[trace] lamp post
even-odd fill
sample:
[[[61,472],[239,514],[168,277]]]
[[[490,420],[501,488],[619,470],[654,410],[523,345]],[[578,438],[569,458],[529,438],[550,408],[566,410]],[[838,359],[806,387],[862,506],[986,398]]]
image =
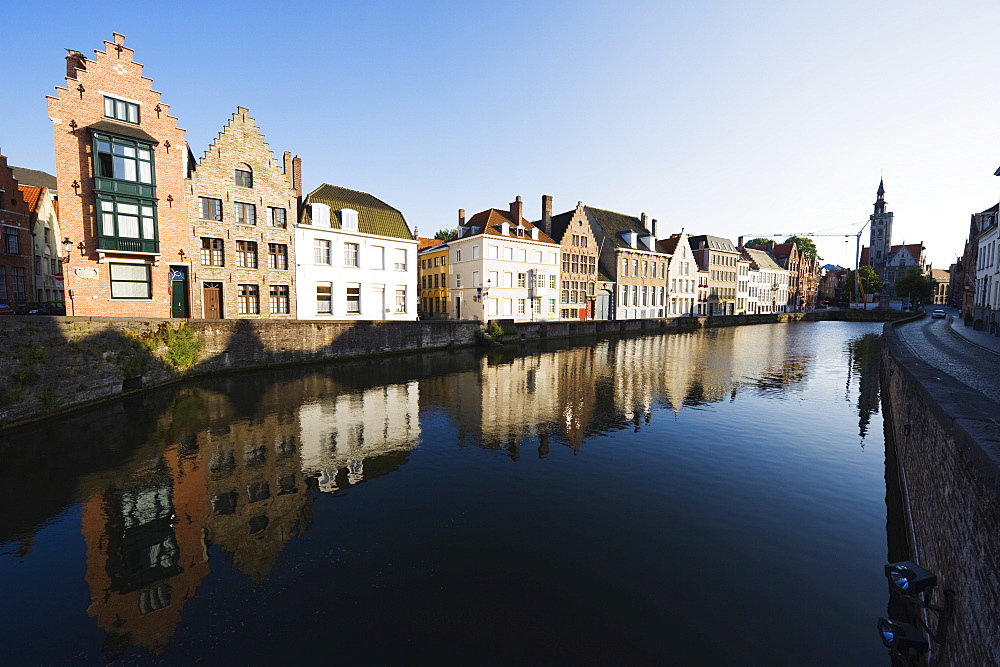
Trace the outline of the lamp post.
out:
[[[69,237],[65,237],[62,243],[63,248],[64,252],[62,260],[62,263],[67,264],[70,262],[71,251],[73,246],[73,243]]]

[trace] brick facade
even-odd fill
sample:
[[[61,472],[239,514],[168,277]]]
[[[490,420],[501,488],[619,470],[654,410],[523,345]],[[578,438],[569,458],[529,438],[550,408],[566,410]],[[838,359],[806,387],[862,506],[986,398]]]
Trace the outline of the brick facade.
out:
[[[32,300],[34,291],[32,264],[32,243],[29,211],[17,182],[4,156],[0,154],[0,237],[0,303],[14,308],[16,304]]]
[[[240,107],[196,165],[191,165],[187,203],[193,237],[189,240],[192,250],[191,317],[214,319],[269,317],[292,319],[296,316],[294,236],[294,225],[298,215],[298,161],[293,162],[287,152],[280,166],[246,109]],[[250,174],[250,181],[236,182],[237,171]]]
[[[596,315],[596,302],[598,294],[598,282],[599,246],[582,202],[578,202],[576,209],[551,218],[551,199],[547,195],[543,199],[543,216],[540,224],[545,232],[561,245],[559,284],[559,319],[594,319]]]
[[[186,136],[157,91],[152,90],[152,80],[142,75],[142,65],[133,61],[133,51],[124,46],[125,37],[116,33],[92,61],[73,51],[67,56],[67,83],[48,99],[48,114],[53,123],[62,233],[74,243],[70,261],[64,268],[68,314],[82,315],[157,318],[170,318],[172,293],[180,297],[187,289],[185,280],[171,281],[171,277],[186,277],[190,272],[190,232],[185,187]],[[151,151],[151,160],[144,164],[120,167],[118,154],[108,156],[106,165],[97,154],[97,135],[116,137],[134,149]],[[142,217],[133,222],[125,218],[126,207],[135,207]],[[142,169],[151,166],[152,178],[143,182]],[[107,116],[107,99],[119,104]],[[114,218],[103,206],[117,206]],[[155,223],[149,224],[149,210],[154,211]],[[141,176],[127,176],[129,169]],[[112,283],[112,270],[119,281]],[[148,282],[141,278],[147,270]]]

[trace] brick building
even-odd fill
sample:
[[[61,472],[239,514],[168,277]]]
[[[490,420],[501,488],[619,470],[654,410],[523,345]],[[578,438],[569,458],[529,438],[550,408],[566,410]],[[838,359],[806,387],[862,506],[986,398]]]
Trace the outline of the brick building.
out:
[[[34,293],[31,299],[38,302],[63,301],[63,256],[71,249],[63,246],[63,238],[58,220],[58,202],[56,194],[56,180],[54,176],[40,171],[16,167],[12,167],[29,214],[33,240],[34,266],[33,272]]]
[[[205,319],[266,317],[295,318],[295,288],[294,223],[297,218],[301,188],[300,161],[286,152],[280,165],[246,109],[239,107],[222,131],[196,164],[192,158],[189,163],[188,209],[193,231],[192,245],[191,316]]]
[[[0,248],[0,303],[12,307],[30,300],[34,292],[32,264],[32,251],[31,222],[29,210],[12,170],[7,164],[7,158],[0,154],[0,222],[3,238]]]
[[[48,99],[48,113],[54,128],[56,171],[62,232],[75,246],[64,272],[68,311],[81,315],[154,318],[186,317],[191,252],[185,177],[186,148],[185,134],[136,61],[123,36],[117,33],[92,60],[73,50],[66,57],[66,84]]]
[[[552,217],[552,196],[545,195],[542,199],[542,218],[539,224],[543,232],[561,245],[561,261],[559,301],[559,319],[581,320],[594,319],[599,315],[596,304],[600,296],[598,288],[599,280],[597,269],[600,248],[582,202],[578,202],[576,209]]]

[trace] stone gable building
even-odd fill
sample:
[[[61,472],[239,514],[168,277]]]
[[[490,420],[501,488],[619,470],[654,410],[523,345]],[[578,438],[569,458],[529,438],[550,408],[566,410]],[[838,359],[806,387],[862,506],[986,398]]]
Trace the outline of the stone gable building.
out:
[[[301,193],[300,161],[287,152],[279,164],[247,109],[240,106],[198,162],[190,158],[187,198],[192,237],[191,317],[210,319],[256,318],[260,317],[294,319],[296,313],[294,229]]]
[[[542,198],[542,218],[539,224],[543,232],[561,246],[561,270],[559,276],[559,318],[567,320],[584,320],[597,318],[602,309],[597,308],[597,302],[602,295],[598,288],[600,283],[597,270],[599,251],[599,246],[582,202],[578,202],[576,209],[552,217],[552,197],[545,194]]]
[[[62,232],[74,246],[64,272],[68,311],[80,315],[153,318],[188,317],[188,287],[191,253],[185,174],[186,150],[185,134],[133,56],[133,50],[124,46],[125,36],[116,33],[91,60],[74,50],[67,55],[65,85],[48,98],[48,113],[54,128],[56,171]]]

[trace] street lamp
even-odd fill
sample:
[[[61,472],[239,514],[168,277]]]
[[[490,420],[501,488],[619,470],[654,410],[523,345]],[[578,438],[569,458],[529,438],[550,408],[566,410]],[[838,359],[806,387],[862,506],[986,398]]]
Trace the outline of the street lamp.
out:
[[[62,259],[62,263],[69,263],[73,243],[69,237],[65,237],[62,243],[64,254]]]

